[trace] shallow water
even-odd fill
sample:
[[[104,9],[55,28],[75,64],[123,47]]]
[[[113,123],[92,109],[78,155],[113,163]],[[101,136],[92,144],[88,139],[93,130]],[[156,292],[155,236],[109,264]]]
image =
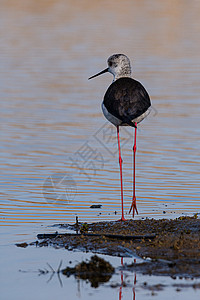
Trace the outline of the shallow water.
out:
[[[56,274],[52,275],[49,264],[56,272],[62,259],[62,265],[61,269],[67,266],[73,266],[79,261],[89,259],[91,255],[84,253],[70,253],[70,256],[66,255],[66,251],[46,248],[34,248],[30,247],[25,249],[19,248],[15,249],[15,258],[9,248],[6,249],[8,256],[4,259],[8,267],[2,271],[9,275],[9,279],[3,276],[1,282],[1,294],[5,295],[4,299],[12,299],[14,294],[16,299],[26,299],[27,297],[31,300],[37,296],[38,299],[55,299],[55,297],[59,299],[102,299],[103,296],[106,299],[148,299],[152,296],[155,299],[162,299],[167,300],[171,296],[176,295],[177,299],[186,299],[189,297],[196,300],[199,296],[199,289],[192,288],[192,285],[199,282],[197,279],[174,279],[163,276],[158,277],[154,276],[148,276],[120,270],[120,266],[122,265],[121,258],[115,257],[111,257],[104,255],[99,255],[104,259],[109,261],[116,268],[116,272],[107,283],[102,284],[97,288],[91,288],[90,283],[86,281],[75,279],[73,275],[68,278],[60,273],[60,277]],[[48,274],[41,274],[39,270],[49,270]],[[130,263],[131,259],[125,258],[122,263]],[[136,275],[136,284],[134,282]],[[39,292],[36,293],[36,287]]]
[[[135,1],[92,1],[65,1],[61,0],[19,1],[1,1],[0,20],[1,34],[0,85],[1,109],[0,113],[1,165],[1,189],[0,196],[1,214],[2,244],[7,246],[16,242],[33,239],[39,231],[51,230],[46,225],[64,222],[73,223],[77,215],[81,221],[117,220],[120,216],[120,193],[117,149],[115,128],[106,122],[102,114],[100,105],[105,91],[112,80],[110,73],[88,82],[87,78],[106,67],[106,60],[112,53],[125,53],[130,57],[133,69],[133,77],[141,81],[149,92],[155,111],[139,126],[138,133],[136,188],[139,213],[138,217],[173,218],[183,214],[192,214],[200,211],[199,173],[200,165],[199,116],[200,112],[199,97],[200,92],[199,79],[200,68],[199,16],[200,2],[160,1],[139,2]],[[132,189],[132,154],[133,130],[129,128],[121,128],[125,199],[125,213],[129,211]],[[102,209],[90,209],[92,204],[102,204]],[[13,253],[31,250],[23,249],[13,249]],[[26,270],[28,265],[19,257]]]

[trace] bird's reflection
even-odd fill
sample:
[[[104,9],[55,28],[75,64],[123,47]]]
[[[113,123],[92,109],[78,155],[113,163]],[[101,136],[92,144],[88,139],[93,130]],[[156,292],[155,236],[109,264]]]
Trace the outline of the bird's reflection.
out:
[[[120,276],[121,274],[121,283],[119,291],[119,300],[122,300],[123,295],[122,293],[122,289],[125,285],[123,277],[124,276],[123,272],[123,268],[121,269],[120,273],[121,272]],[[136,298],[135,285],[136,287],[136,272],[134,273],[133,284],[133,289],[132,287],[133,295],[133,300],[137,299]],[[123,258],[122,256],[121,258],[121,266],[123,267],[124,263]],[[134,259],[134,263],[136,263],[136,259]]]

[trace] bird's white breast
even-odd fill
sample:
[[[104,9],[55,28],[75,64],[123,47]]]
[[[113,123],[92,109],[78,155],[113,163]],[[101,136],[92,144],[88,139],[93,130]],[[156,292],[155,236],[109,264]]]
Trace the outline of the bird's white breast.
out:
[[[102,101],[102,110],[104,115],[107,120],[116,126],[118,126],[122,124],[122,121],[117,118],[110,113],[108,111],[104,105]]]
[[[140,123],[143,119],[147,117],[151,111],[151,107],[149,107],[143,114],[136,118],[131,121],[134,123]]]

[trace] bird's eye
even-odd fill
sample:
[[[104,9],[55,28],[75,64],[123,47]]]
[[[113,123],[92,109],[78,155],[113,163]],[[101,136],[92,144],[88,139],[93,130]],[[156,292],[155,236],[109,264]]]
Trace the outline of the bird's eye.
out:
[[[108,66],[111,67],[112,66],[112,62],[108,62]]]

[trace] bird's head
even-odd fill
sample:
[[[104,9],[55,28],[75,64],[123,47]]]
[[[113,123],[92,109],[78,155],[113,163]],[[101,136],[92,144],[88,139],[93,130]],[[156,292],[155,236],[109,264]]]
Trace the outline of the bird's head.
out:
[[[104,73],[109,72],[114,75],[114,80],[116,80],[120,78],[121,77],[131,77],[131,67],[129,58],[126,55],[122,54],[115,54],[111,56],[107,59],[108,66],[109,67],[100,72],[95,75],[92,76],[88,79],[91,79],[100,75]]]

